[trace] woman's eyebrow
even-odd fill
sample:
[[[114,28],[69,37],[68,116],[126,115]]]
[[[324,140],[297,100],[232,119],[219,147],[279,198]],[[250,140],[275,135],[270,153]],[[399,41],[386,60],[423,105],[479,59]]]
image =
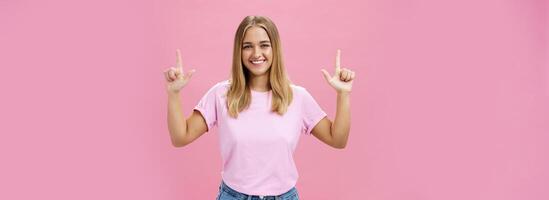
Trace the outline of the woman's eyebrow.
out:
[[[268,40],[264,40],[259,42],[260,44],[263,43],[270,43],[270,41]],[[252,42],[243,42],[243,44],[252,44]]]

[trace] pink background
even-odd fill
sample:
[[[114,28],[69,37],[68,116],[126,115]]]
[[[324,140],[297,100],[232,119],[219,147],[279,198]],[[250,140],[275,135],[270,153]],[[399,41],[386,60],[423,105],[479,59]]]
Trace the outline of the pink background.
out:
[[[198,70],[190,84],[183,92],[183,105],[186,116],[210,86],[228,77],[234,33],[243,16],[256,14],[271,16],[280,30],[287,69],[293,82],[307,88],[333,119],[335,112],[335,94],[322,77],[320,68],[332,70],[336,48],[342,48],[342,65],[357,71],[352,98],[352,129],[347,148],[343,150],[332,149],[313,137],[302,136],[295,157],[301,176],[297,186],[302,199],[449,200],[467,199],[532,200],[549,199],[549,96],[549,2],[542,0],[490,0],[442,1],[438,0],[298,1],[273,0],[235,1],[91,1],[53,0],[47,1],[1,0],[0,8],[0,199],[214,199],[220,182],[220,158],[216,132],[207,133],[189,146],[179,149],[171,146],[166,123],[166,98],[162,71],[175,63],[175,49],[181,47],[185,68]]]

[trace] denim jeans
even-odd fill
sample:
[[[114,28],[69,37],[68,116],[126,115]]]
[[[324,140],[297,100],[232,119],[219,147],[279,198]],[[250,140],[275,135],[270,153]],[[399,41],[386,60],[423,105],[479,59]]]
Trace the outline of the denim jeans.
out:
[[[287,192],[283,194],[276,196],[265,196],[249,195],[242,193],[239,192],[233,189],[228,186],[222,181],[219,187],[219,192],[217,197],[216,200],[299,200],[297,189],[294,187]]]

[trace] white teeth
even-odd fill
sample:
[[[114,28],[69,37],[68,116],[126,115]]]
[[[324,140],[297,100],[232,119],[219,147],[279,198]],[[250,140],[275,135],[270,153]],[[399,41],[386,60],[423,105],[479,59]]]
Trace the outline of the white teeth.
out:
[[[265,62],[265,60],[260,60],[256,61],[250,61],[254,64],[259,64]]]

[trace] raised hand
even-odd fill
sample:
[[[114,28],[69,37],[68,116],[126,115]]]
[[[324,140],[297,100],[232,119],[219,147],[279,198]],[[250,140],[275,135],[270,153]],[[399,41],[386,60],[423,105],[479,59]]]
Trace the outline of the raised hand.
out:
[[[338,48],[335,63],[335,73],[333,76],[329,74],[326,70],[323,69],[321,70],[324,76],[324,77],[333,88],[338,92],[350,92],[352,88],[352,84],[355,77],[355,72],[345,68],[341,68],[340,65],[340,60],[341,52]]]
[[[182,64],[181,59],[180,51],[178,48],[176,51],[176,65],[175,67],[171,67],[165,70],[164,73],[167,82],[166,86],[167,92],[174,93],[178,93],[188,82],[192,76],[195,71],[194,69],[189,71],[186,73],[184,73]]]

